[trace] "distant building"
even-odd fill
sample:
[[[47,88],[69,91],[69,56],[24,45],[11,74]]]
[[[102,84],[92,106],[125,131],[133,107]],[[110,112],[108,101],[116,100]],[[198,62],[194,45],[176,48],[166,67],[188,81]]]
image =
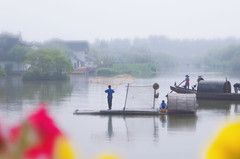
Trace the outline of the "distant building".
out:
[[[17,35],[15,35],[8,33],[1,33],[0,36],[0,61],[2,61],[6,60],[7,56],[6,55],[11,48],[16,45],[25,45],[23,41],[22,42],[21,34]]]
[[[55,44],[61,48],[61,46],[66,47],[70,50],[71,54],[68,54],[68,58],[70,58],[73,64],[74,70],[73,74],[74,73],[87,73],[95,70],[96,66],[94,63],[94,58],[89,55],[89,46],[87,41],[63,41],[59,39],[55,39],[53,40],[49,42],[49,43],[51,47],[51,42],[53,45]],[[20,73],[26,71],[29,67],[29,65],[27,66],[22,63],[17,63],[8,58],[7,54],[9,50],[15,46],[16,45],[22,45],[30,47],[33,51],[37,51],[41,48],[48,47],[48,45],[36,42],[27,42],[23,41],[21,37],[21,33],[18,34],[20,35],[15,35],[8,33],[1,33],[0,36],[0,64],[3,68],[12,70],[12,72],[18,72]]]
[[[0,66],[7,72],[5,73],[16,74],[20,74],[26,71],[30,66],[27,64],[21,63],[23,62],[19,63],[12,61],[0,61]]]
[[[87,41],[64,41],[63,44],[67,46],[69,49],[73,51],[73,56],[71,58],[72,64],[73,62],[74,69],[73,73],[79,74],[82,73],[87,73],[95,70],[96,66],[94,63],[94,58],[89,55],[89,46]]]
[[[16,35],[9,33],[5,32],[0,34],[0,66],[8,73],[21,73],[26,70],[26,65],[25,65],[22,63],[16,62],[10,59],[7,54],[8,54],[9,50],[15,46],[16,45],[26,46],[26,43],[22,40],[21,33],[20,33]]]

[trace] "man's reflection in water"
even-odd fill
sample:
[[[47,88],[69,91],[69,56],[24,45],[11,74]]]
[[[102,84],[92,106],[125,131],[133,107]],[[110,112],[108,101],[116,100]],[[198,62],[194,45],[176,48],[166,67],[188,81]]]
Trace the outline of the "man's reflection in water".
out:
[[[167,119],[167,115],[160,115],[160,121],[162,124],[163,129],[166,125]]]
[[[108,129],[107,132],[108,138],[110,141],[113,136],[114,134],[112,123],[112,117],[111,114],[108,118]]]

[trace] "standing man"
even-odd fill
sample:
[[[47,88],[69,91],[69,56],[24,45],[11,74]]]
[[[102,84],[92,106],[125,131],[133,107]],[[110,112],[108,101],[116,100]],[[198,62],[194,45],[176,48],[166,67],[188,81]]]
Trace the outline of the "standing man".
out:
[[[185,77],[185,88],[188,89],[189,89],[190,82],[189,75],[185,75],[186,79]]]
[[[105,90],[105,93],[108,93],[108,97],[107,95],[108,101],[108,107],[110,111],[112,107],[112,100],[113,96],[111,95],[115,92],[113,91],[115,90],[111,89],[111,85],[108,86],[109,89]]]

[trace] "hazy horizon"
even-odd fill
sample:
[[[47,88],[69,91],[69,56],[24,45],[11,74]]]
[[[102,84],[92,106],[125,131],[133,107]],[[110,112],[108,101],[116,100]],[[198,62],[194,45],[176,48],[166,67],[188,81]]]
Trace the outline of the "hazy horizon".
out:
[[[239,33],[240,23],[237,19],[237,15],[240,15],[240,11],[238,7],[240,5],[240,1],[234,0],[225,1],[223,0],[198,0],[194,1],[190,0],[171,0],[167,1],[159,0],[123,0],[119,1],[115,0],[90,0],[86,1],[80,0],[73,0],[69,1],[63,0],[44,0],[40,1],[24,0],[18,1],[0,0],[1,4],[0,9],[0,17],[1,19],[0,32],[7,32],[15,34],[21,33],[23,40],[28,41],[34,41],[41,42],[56,38],[64,40],[86,40],[92,42],[96,39],[102,39],[107,40],[120,38],[123,39],[146,38],[152,35],[163,36],[173,39],[222,39],[230,37],[240,38],[240,31]]]

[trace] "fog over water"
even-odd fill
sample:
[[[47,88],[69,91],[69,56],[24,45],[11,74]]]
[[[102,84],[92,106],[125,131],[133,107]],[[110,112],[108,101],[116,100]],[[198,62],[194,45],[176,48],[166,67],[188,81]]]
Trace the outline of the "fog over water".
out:
[[[107,102],[105,90],[107,85],[95,84],[90,82],[91,77],[72,75],[70,81],[45,81],[23,82],[19,76],[8,77],[0,80],[0,114],[1,124],[4,126],[14,125],[26,118],[29,113],[36,109],[36,104],[40,101],[45,100],[48,104],[49,114],[53,117],[55,122],[74,144],[77,151],[85,158],[90,158],[102,152],[106,152],[117,153],[125,159],[130,159],[137,158],[142,159],[149,158],[156,159],[160,157],[167,159],[177,158],[181,159],[199,159],[204,158],[204,150],[213,139],[216,131],[223,125],[240,118],[240,103],[235,101],[212,101],[198,100],[198,110],[196,115],[182,115],[146,116],[126,116],[72,115],[76,109],[83,110],[107,110]],[[152,78],[135,78],[135,85],[151,85],[155,82],[160,83],[159,94],[159,98],[156,102],[156,108],[161,100],[166,98],[165,95],[170,92],[169,86],[175,82],[179,83],[183,79],[186,72],[179,72],[175,74],[165,73]],[[196,71],[189,72],[191,85],[196,83],[197,76],[201,73],[206,80],[225,80],[225,75],[220,73],[212,72],[203,72]],[[118,110],[123,108],[124,102],[126,95],[126,89],[125,85],[119,85],[115,90],[113,101],[113,109]],[[232,84],[239,80],[239,77],[227,76]],[[127,110],[136,107],[140,108],[140,105],[127,103]],[[145,101],[148,94],[152,94],[152,91],[145,91],[143,96]],[[152,108],[152,100],[149,105],[144,103],[141,106]]]
[[[16,1],[0,0],[0,17],[1,19],[0,32],[10,32],[16,34],[21,33],[24,40],[29,41],[38,41],[40,42],[54,38],[59,38],[65,40],[86,40],[93,41],[98,38],[101,39],[128,38],[132,39],[136,37],[143,38],[152,35],[164,35],[171,38],[178,38],[182,39],[187,38],[193,39],[202,38],[212,39],[213,38],[225,38],[231,36],[239,38],[240,34],[239,30],[240,26],[240,22],[236,19],[240,12],[239,8],[240,2],[237,0],[213,0],[209,1],[205,0],[198,0],[194,1],[190,0],[172,0],[168,1],[162,0],[129,0],[100,0],[90,0],[86,1],[82,0],[73,0],[69,1],[65,0],[49,0],[36,1],[26,0]]]
[[[187,73],[190,77],[191,86],[195,84],[198,76],[202,75],[207,80],[231,81],[231,86],[239,81],[239,59],[240,23],[237,17],[240,13],[240,0],[234,0],[147,0],[43,0],[39,1],[27,0],[0,0],[0,34],[9,33],[22,37],[22,41],[33,42],[44,42],[54,38],[68,41],[79,40],[85,40],[89,42],[89,55],[99,57],[99,64],[110,68],[111,64],[154,64],[149,73],[157,71],[156,76],[135,77],[135,85],[151,86],[156,82],[160,84],[159,97],[155,103],[157,108],[162,99],[167,101],[166,94],[171,91],[169,87],[175,83],[179,84],[184,78]],[[82,154],[84,158],[91,158],[101,152],[115,152],[127,159],[134,159],[159,158],[170,159],[178,157],[180,159],[199,159],[204,158],[204,151],[213,138],[214,134],[221,126],[240,119],[240,102],[232,101],[210,101],[198,100],[198,110],[195,115],[185,116],[140,116],[134,117],[112,116],[83,116],[73,115],[74,110],[103,110],[107,109],[106,85],[89,82],[95,76],[71,75],[69,81],[23,81],[21,76],[15,75],[0,77],[0,124],[7,127],[25,119],[36,107],[38,102],[47,101],[49,112],[59,127],[75,145],[76,150]],[[126,84],[114,88],[113,109],[122,111],[126,97]],[[145,102],[139,101],[144,107],[152,108],[152,90],[139,93]],[[7,56],[9,52],[1,51],[0,61],[4,63],[3,54]],[[128,104],[127,108],[139,108],[139,104]],[[100,57],[109,57],[103,63]],[[151,95],[151,100],[145,98]],[[1,44],[5,46],[3,39]]]

